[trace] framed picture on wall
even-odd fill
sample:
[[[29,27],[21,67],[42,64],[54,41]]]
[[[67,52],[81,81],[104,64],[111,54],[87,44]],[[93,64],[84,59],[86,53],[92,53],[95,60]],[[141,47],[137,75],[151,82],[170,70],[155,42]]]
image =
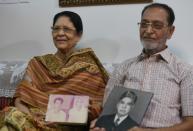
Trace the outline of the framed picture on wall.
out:
[[[142,3],[148,3],[154,1],[152,0],[59,0],[59,6],[62,7],[66,7],[81,6],[87,6],[102,5],[106,5],[121,4],[127,4]]]

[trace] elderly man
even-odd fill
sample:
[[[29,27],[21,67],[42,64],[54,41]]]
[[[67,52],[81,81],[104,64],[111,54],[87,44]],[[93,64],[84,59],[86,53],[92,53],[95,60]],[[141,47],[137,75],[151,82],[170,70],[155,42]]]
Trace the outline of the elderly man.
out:
[[[167,5],[158,3],[155,3],[148,5],[143,9],[141,17],[141,21],[139,24],[140,38],[143,46],[143,50],[141,54],[134,58],[125,61],[116,69],[108,82],[106,90],[105,101],[115,84],[121,84],[128,88],[132,88],[151,92],[154,94],[153,98],[144,117],[142,122],[139,127],[135,127],[128,130],[129,131],[193,131],[193,67],[185,63],[180,60],[170,52],[167,46],[167,40],[171,38],[175,28],[173,24],[175,17],[173,10]],[[95,127],[93,130],[96,131],[105,129]]]

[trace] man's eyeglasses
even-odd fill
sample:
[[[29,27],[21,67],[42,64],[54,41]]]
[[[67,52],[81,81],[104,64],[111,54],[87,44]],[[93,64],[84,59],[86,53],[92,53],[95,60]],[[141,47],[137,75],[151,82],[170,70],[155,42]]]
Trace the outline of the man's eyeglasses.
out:
[[[165,24],[160,22],[140,22],[137,24],[141,26],[139,27],[142,28],[146,29],[150,26],[154,29],[159,30],[164,29],[162,28],[169,26]]]
[[[61,30],[65,33],[72,34],[76,31],[75,29],[71,29],[66,27],[51,27],[52,31],[55,33],[62,31]]]

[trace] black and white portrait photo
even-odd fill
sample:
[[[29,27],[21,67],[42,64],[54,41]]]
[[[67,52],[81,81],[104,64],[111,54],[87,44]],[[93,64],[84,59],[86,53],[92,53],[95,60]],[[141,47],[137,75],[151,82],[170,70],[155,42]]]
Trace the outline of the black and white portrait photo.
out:
[[[104,106],[104,108],[101,115],[97,121],[96,124],[97,127],[102,127],[106,129],[106,131],[126,131],[131,128],[140,124],[143,117],[148,107],[150,101],[153,95],[152,93],[141,91],[132,89],[128,89],[123,87],[121,88],[114,88],[110,95],[109,96]]]

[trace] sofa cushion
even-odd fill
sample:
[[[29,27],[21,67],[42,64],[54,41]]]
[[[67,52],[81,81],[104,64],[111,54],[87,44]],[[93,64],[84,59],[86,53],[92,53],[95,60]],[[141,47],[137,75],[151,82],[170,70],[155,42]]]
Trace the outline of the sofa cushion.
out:
[[[25,70],[27,66],[27,62],[23,61],[0,61],[0,109],[9,104],[10,103],[15,92],[16,87],[17,85],[21,80],[22,79],[25,72]]]

